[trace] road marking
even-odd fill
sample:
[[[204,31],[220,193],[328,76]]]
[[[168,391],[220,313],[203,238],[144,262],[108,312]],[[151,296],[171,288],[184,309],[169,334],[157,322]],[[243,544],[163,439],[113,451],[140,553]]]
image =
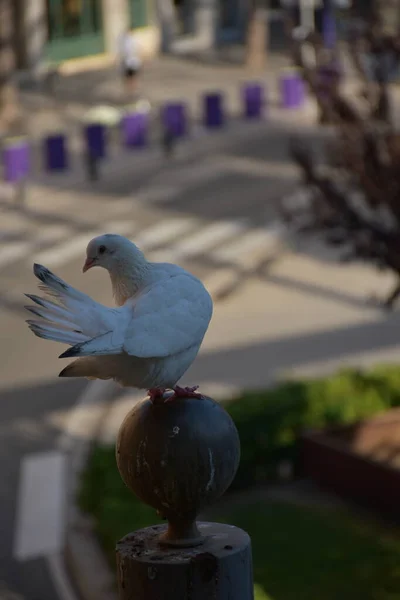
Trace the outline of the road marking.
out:
[[[265,228],[249,232],[236,242],[210,252],[210,256],[217,261],[231,263],[242,267],[253,264],[254,259],[254,252],[259,251],[264,253],[270,250],[274,250],[281,241],[284,232],[284,228],[278,221]]]
[[[276,177],[293,178],[298,178],[298,168],[289,162],[285,161],[270,161],[263,159],[262,160],[245,156],[221,155],[215,158],[225,170],[231,173],[236,173],[263,178],[268,178],[272,176]]]
[[[47,556],[46,557],[48,568],[52,578],[54,586],[57,592],[57,596],[59,600],[78,600],[69,580],[64,564],[64,560],[61,553],[54,553]]]
[[[47,226],[40,232],[40,236],[38,240],[40,242],[49,242],[56,241],[63,237],[66,237],[67,235],[71,235],[72,231],[71,226],[65,225],[55,225],[53,226]]]
[[[239,280],[240,275],[236,269],[231,267],[229,268],[220,268],[216,270],[209,276],[208,276],[204,282],[205,286],[214,300],[217,300],[226,295],[235,288]]]
[[[128,236],[129,235],[133,235],[134,231],[134,226],[133,222],[127,219],[123,221],[111,221],[104,226],[108,228],[101,233],[110,233]]]
[[[70,239],[37,254],[34,258],[34,262],[40,263],[52,268],[61,266],[78,257],[85,252],[88,242],[93,238],[105,233],[104,230],[92,230],[82,234],[75,236]],[[122,220],[117,222],[112,222],[108,224],[108,230],[113,233],[122,234],[126,234],[133,231],[133,226],[128,222]]]
[[[96,381],[88,384],[71,411],[65,430],[59,437],[56,444],[57,450],[28,455],[21,461],[13,555],[16,560],[22,561],[43,557],[46,561],[57,592],[57,597],[61,600],[78,600],[71,585],[62,556],[68,506],[67,502],[76,489],[77,480],[73,477],[72,486],[70,476],[79,473],[85,462],[88,443],[98,429],[104,413],[105,406],[117,389],[115,382]],[[69,464],[69,454],[74,448],[75,461]],[[77,443],[83,440],[83,446],[77,451]]]
[[[15,238],[20,238],[25,236],[28,235],[28,228],[26,227],[22,227],[22,226],[17,229],[12,229],[0,231],[0,241],[1,243],[5,243],[15,241]]]
[[[71,238],[71,239],[49,249],[39,253],[33,258],[34,262],[45,265],[49,267],[58,267],[81,255],[85,250],[90,239],[100,234],[99,231],[92,230],[87,232],[86,234],[82,234]]]
[[[14,557],[20,561],[35,558],[59,550],[62,546],[64,530],[64,517],[66,494],[66,455],[59,451],[52,451],[27,456],[22,460],[18,498],[16,529],[14,543]]]
[[[156,182],[144,190],[141,196],[143,201],[158,203],[165,203],[175,201],[177,196],[190,191],[190,189],[195,188],[204,183],[209,184],[212,180],[217,179],[229,171],[226,165],[218,162],[207,161],[201,164],[196,164],[192,167],[186,167],[177,171],[167,171],[162,173],[159,178],[159,183]]]
[[[226,296],[235,289],[240,281],[243,270],[251,269],[255,269],[266,260],[272,257],[282,241],[286,230],[283,224],[277,221],[262,230],[254,231],[250,231],[239,240],[210,253],[211,258],[227,266],[218,268],[206,279],[205,284],[212,297],[216,300]]]
[[[11,242],[4,247],[0,251],[0,267],[3,267],[24,257],[30,252],[32,248],[32,244],[29,242]]]
[[[28,241],[12,241],[6,244],[0,251],[0,267],[4,267],[26,257],[31,255],[38,243],[47,243],[58,240],[61,237],[69,232],[70,228],[66,226],[51,226],[40,232],[40,238],[35,238]],[[29,232],[21,230],[18,235],[26,237],[29,236]]]
[[[115,392],[117,386],[114,382],[110,381],[95,380],[87,384],[84,391],[79,398],[71,412],[63,432],[59,437],[57,441],[57,447],[66,452],[70,452],[74,447],[78,441],[84,441],[91,437],[93,432],[93,422],[97,428],[97,423],[100,419],[104,410],[104,405],[107,401],[109,395]]]
[[[187,233],[194,229],[198,222],[198,220],[194,218],[175,218],[155,224],[155,225],[147,229],[136,238],[135,242],[141,249],[146,250],[162,245],[177,238],[181,232],[185,231]]]
[[[187,166],[177,171],[167,171],[163,174],[161,183],[176,185],[181,189],[186,191],[187,189],[198,185],[204,182],[207,183],[212,179],[218,178],[220,176],[224,175],[227,170],[226,164],[222,161],[212,159],[201,163],[197,162],[193,166],[187,167]]]
[[[218,244],[244,230],[247,226],[246,221],[235,220],[231,221],[223,221],[213,223],[186,239],[172,246],[169,250],[160,252],[153,256],[151,260],[160,260],[173,262],[179,260],[189,258],[202,253],[210,247],[214,247]]]
[[[181,193],[183,188],[181,186],[172,184],[161,184],[157,185],[153,185],[145,189],[139,196],[143,204],[149,203],[158,203],[167,202],[175,199],[178,194]]]

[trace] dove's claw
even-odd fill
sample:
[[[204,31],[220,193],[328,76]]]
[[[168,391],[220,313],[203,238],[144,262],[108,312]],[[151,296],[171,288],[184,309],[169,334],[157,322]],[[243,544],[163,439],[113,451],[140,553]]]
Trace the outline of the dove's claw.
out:
[[[195,391],[199,388],[199,386],[189,387],[185,387],[183,388],[179,386],[175,386],[173,389],[174,394],[165,399],[164,402],[169,402],[178,398],[202,398],[203,396]]]
[[[165,392],[165,388],[153,388],[148,390],[148,395],[151,401],[151,402],[156,403],[162,400],[163,396]]]

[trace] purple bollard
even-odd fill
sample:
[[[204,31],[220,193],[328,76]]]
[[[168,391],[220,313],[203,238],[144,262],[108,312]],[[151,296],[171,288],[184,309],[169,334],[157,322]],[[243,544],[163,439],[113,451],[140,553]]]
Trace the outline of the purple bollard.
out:
[[[30,161],[30,149],[28,141],[23,138],[15,138],[7,141],[3,153],[4,180],[9,183],[19,183],[23,180],[26,179],[29,174],[31,166]]]
[[[97,123],[91,123],[85,127],[86,144],[87,144],[86,148],[88,156],[92,158],[97,159],[104,158],[106,155],[106,128],[103,124]]]
[[[255,83],[247,84],[243,87],[242,93],[244,105],[244,116],[249,119],[255,118],[256,119],[261,118],[263,114],[265,102],[264,93],[264,89],[262,85]]]
[[[305,91],[303,79],[299,73],[295,71],[288,71],[283,75],[282,75],[280,80],[281,98],[282,107],[287,109],[298,108],[303,105],[305,98]]]
[[[45,165],[47,170],[51,172],[56,171],[62,171],[68,169],[68,160],[65,134],[58,134],[56,135],[52,135],[46,138],[44,142]]]
[[[186,106],[182,103],[175,102],[166,104],[162,109],[162,120],[164,131],[169,133],[174,137],[183,137],[187,132],[187,119]]]
[[[330,49],[335,48],[337,41],[337,32],[336,27],[335,12],[331,0],[325,0],[324,3],[322,19],[322,30],[323,40],[325,48]]]
[[[222,93],[214,93],[210,94],[206,94],[204,97],[204,126],[211,128],[218,128],[223,126],[224,122],[223,97]]]
[[[149,122],[147,113],[141,112],[135,112],[130,114],[126,114],[121,121],[121,129],[124,145],[129,148],[140,147],[145,147],[148,142],[148,126]]]

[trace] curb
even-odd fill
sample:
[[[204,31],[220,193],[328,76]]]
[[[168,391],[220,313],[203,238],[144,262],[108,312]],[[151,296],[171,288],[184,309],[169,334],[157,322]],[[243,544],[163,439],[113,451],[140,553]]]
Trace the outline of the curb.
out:
[[[78,489],[80,477],[86,465],[93,443],[97,438],[98,434],[119,389],[114,382],[94,380],[87,385],[83,394],[79,400],[71,417],[67,431],[59,440],[59,447],[66,452],[68,466],[66,522],[66,530],[64,552],[64,558],[68,573],[74,586],[78,590],[80,597],[89,600],[115,600],[115,595],[111,593],[113,579],[107,563],[93,534],[93,528],[89,518],[82,514],[76,502],[76,494]],[[82,417],[85,436],[80,439],[74,436],[74,426],[82,427]],[[88,408],[94,408],[93,414],[82,415]]]
[[[94,403],[102,405],[101,415],[94,419],[86,440],[74,445],[70,452],[70,473],[66,540],[64,552],[65,562],[73,584],[77,589],[82,600],[118,600],[115,588],[115,576],[103,553],[95,534],[93,521],[78,508],[76,501],[76,493],[80,476],[86,464],[90,450],[98,439],[102,428],[112,415],[112,409],[120,399],[125,405],[131,396],[132,406],[144,396],[141,392],[129,392],[116,398],[115,394],[110,398],[110,394],[115,388],[115,384],[106,387],[102,386],[101,394],[97,395],[98,382],[96,381],[88,385],[91,398],[89,404]],[[205,394],[211,396],[218,401],[230,395],[234,397],[240,393],[241,389],[209,384],[202,386]]]
[[[301,109],[287,110],[273,106],[268,108],[268,115],[261,119],[251,120],[236,116],[229,116],[226,124],[222,129],[210,130],[198,122],[194,122],[191,126],[191,132],[187,137],[177,142],[173,155],[169,158],[165,156],[160,143],[152,143],[150,147],[142,150],[130,151],[123,148],[111,148],[109,160],[100,166],[101,174],[98,181],[89,181],[82,161],[77,161],[74,170],[70,172],[57,174],[55,180],[54,175],[43,172],[34,174],[30,181],[31,185],[53,185],[57,182],[57,187],[67,189],[72,192],[91,191],[95,194],[97,185],[101,185],[103,190],[120,180],[122,176],[131,173],[137,174],[130,183],[131,190],[138,192],[143,186],[148,184],[150,178],[161,173],[165,169],[181,168],[214,152],[219,152],[226,148],[260,135],[260,131],[266,136],[271,129],[284,128],[290,129],[293,133],[300,133],[304,128],[315,127],[316,123],[316,111],[314,101],[308,97],[305,104]]]

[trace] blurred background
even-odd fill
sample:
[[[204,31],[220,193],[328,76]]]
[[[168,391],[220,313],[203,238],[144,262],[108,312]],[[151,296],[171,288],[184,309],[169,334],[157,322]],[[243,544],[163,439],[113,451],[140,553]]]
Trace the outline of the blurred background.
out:
[[[85,600],[84,570],[94,574],[108,598],[115,598],[114,543],[131,530],[157,522],[157,515],[127,492],[115,467],[114,442],[121,420],[141,394],[103,383],[59,380],[61,346],[34,338],[25,324],[24,293],[36,293],[32,262],[40,262],[105,305],[114,302],[105,272],[81,273],[88,240],[107,231],[128,236],[153,260],[177,262],[200,277],[213,295],[216,312],[199,356],[183,380],[224,403],[238,427],[242,446],[241,466],[229,492],[204,516],[242,526],[253,537],[255,600],[400,600],[400,382],[399,359],[400,320],[396,304],[400,290],[400,149],[399,118],[400,0],[0,0],[0,138],[1,146],[0,223],[0,462],[3,479],[0,492],[0,600]],[[88,541],[95,542],[101,561],[91,563]],[[71,527],[81,535],[79,543],[71,544]]]

